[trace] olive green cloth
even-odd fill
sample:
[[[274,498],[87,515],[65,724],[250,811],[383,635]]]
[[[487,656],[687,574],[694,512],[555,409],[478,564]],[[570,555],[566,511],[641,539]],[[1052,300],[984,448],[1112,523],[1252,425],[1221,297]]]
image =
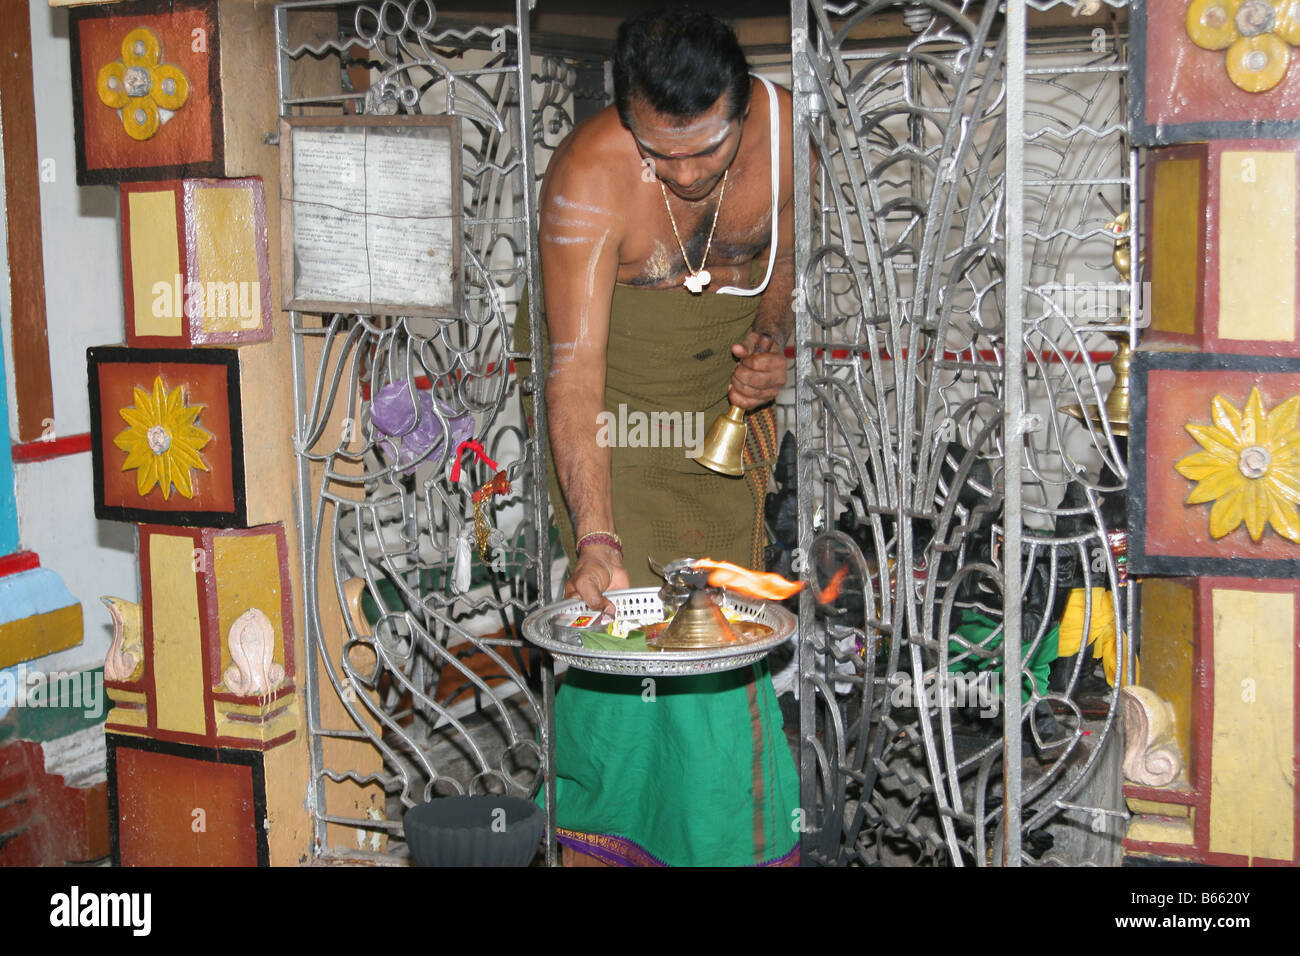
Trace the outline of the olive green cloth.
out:
[[[618,285],[614,289],[607,357],[606,392],[607,432],[597,434],[611,442],[611,479],[615,529],[623,541],[624,564],[632,587],[662,583],[647,564],[651,555],[660,563],[684,557],[708,557],[749,567],[764,542],[760,507],[743,478],[724,476],[705,469],[686,454],[697,452],[708,426],[728,409],[727,391],[736,362],[729,349],[751,330],[759,297],[693,295],[683,290],[644,289]],[[553,451],[548,457],[548,486],[562,543],[572,565],[576,557],[573,525],[559,485]],[[516,351],[528,351],[526,298],[520,303],[514,338]],[[529,362],[515,362],[520,378],[528,375]],[[752,467],[770,468],[771,460],[755,462]],[[525,411],[531,422],[532,404],[525,398]]]

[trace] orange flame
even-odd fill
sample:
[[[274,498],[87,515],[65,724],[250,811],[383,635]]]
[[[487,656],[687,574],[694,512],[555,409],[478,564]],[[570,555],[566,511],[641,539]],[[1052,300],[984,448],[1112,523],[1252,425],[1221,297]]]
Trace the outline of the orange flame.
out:
[[[835,573],[825,589],[818,593],[817,598],[818,603],[829,603],[835,600],[839,595],[845,578],[846,577],[850,566],[846,565],[835,572]]]
[[[729,563],[705,558],[694,563],[691,567],[712,569],[708,579],[709,585],[724,588],[746,596],[767,600],[783,600],[801,591],[805,585],[801,582],[792,582],[776,574],[757,572]]]

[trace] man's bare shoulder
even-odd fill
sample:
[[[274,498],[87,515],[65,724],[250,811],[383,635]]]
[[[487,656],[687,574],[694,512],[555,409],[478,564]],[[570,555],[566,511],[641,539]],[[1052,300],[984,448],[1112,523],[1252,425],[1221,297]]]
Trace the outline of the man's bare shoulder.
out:
[[[556,199],[555,186],[562,185],[566,193],[578,191],[588,196],[597,195],[617,197],[639,179],[640,160],[630,135],[622,124],[615,108],[610,106],[591,116],[572,131],[558,147],[548,166],[543,187],[543,202]]]

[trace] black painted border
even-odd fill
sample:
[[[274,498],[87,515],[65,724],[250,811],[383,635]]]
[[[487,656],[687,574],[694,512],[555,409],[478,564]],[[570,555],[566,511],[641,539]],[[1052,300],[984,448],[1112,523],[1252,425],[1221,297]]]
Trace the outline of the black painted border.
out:
[[[97,519],[149,524],[162,524],[186,527],[211,527],[227,529],[245,529],[248,524],[239,359],[238,348],[171,349],[140,349],[123,346],[97,346],[87,349],[88,393],[90,407],[92,468],[95,515]],[[231,449],[231,473],[234,510],[158,511],[147,509],[105,505],[102,480],[105,456],[100,425],[101,415],[98,367],[105,363],[152,363],[172,364],[205,364],[225,366]]]
[[[117,782],[117,749],[120,747],[212,763],[250,766],[252,772],[254,829],[256,834],[258,867],[269,867],[269,840],[266,827],[261,824],[267,819],[267,809],[264,755],[262,751],[203,747],[106,732],[106,760],[111,863],[113,867],[121,867],[119,823],[119,804]]]

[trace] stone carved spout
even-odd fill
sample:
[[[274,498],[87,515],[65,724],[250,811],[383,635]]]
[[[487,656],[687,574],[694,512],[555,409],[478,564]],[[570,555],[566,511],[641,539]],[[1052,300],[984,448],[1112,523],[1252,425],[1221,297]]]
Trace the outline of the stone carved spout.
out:
[[[104,664],[105,678],[111,681],[130,682],[138,679],[143,669],[144,658],[142,616],[142,609],[140,604],[111,596],[101,596],[101,600],[109,610],[114,626],[114,635]]]
[[[1120,691],[1125,731],[1125,749],[1123,763],[1123,771],[1126,778],[1137,784],[1154,787],[1164,787],[1174,782],[1183,771],[1183,757],[1174,736],[1175,722],[1172,705],[1151,690],[1140,686],[1126,686]]]

